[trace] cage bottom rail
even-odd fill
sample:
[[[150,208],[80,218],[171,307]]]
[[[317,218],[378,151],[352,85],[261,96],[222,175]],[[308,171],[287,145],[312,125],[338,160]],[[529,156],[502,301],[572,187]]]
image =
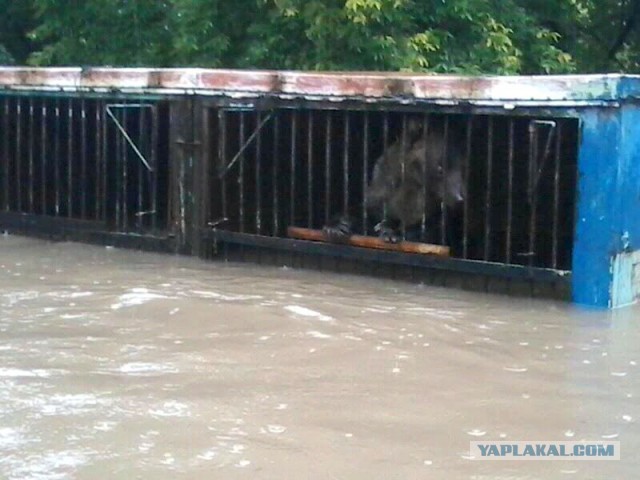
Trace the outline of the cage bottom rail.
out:
[[[228,243],[295,253],[305,253],[326,256],[424,268],[461,273],[478,274],[503,278],[521,280],[529,280],[542,283],[571,283],[571,272],[569,271],[530,267],[515,265],[505,265],[497,263],[422,255],[370,249],[345,245],[329,244],[311,241],[241,233],[217,229],[205,229],[200,231],[202,240],[220,244]]]

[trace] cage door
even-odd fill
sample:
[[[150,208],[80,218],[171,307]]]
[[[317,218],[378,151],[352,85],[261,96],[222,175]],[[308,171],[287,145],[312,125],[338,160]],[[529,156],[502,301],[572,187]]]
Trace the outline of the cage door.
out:
[[[157,229],[159,217],[158,210],[158,155],[159,127],[157,106],[145,103],[125,103],[105,104],[105,124],[103,132],[103,145],[105,149],[107,162],[105,215],[108,225],[117,232],[150,233]]]

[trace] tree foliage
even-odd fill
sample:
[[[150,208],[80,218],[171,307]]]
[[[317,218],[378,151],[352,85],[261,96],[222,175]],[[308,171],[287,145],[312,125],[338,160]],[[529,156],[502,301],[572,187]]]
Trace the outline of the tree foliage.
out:
[[[29,33],[35,26],[35,13],[31,1],[0,0],[0,38],[0,64],[24,63],[27,59],[30,53],[38,47],[33,43],[29,37]]]
[[[394,70],[463,73],[515,74],[608,71],[640,72],[640,1],[632,0],[234,0],[153,0],[0,0],[0,8],[9,13],[0,19],[0,63],[13,61],[38,65],[185,66],[327,70]]]

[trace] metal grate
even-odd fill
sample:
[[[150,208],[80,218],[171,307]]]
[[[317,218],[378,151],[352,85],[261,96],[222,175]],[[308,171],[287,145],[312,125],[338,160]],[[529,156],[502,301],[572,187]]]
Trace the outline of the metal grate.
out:
[[[454,258],[570,271],[573,238],[577,167],[578,121],[573,118],[389,111],[297,109],[208,108],[208,124],[212,164],[209,224],[219,229],[249,235],[285,237],[288,225],[320,229],[341,218],[349,217],[353,233],[376,235],[375,226],[400,208],[392,202],[408,204],[401,196],[386,192],[377,212],[369,196],[376,185],[376,170],[382,171],[382,157],[394,163],[397,178],[392,183],[388,172],[377,176],[385,188],[396,188],[414,182],[413,195],[424,203],[397,217],[412,219],[395,221],[395,230],[400,238],[450,246]]]
[[[121,232],[146,232],[165,228],[168,224],[168,115],[164,106],[149,102],[72,97],[7,96],[0,97],[0,177],[3,187],[0,197],[0,208],[7,212],[104,222],[113,230]]]

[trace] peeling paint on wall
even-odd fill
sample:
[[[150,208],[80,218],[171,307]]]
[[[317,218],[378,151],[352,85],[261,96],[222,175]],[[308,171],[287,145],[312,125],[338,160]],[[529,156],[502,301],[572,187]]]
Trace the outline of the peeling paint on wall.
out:
[[[613,272],[613,278],[610,307],[614,308],[621,307],[635,303],[640,299],[640,251],[634,251],[636,252],[622,253],[616,256],[613,260],[612,268]]]

